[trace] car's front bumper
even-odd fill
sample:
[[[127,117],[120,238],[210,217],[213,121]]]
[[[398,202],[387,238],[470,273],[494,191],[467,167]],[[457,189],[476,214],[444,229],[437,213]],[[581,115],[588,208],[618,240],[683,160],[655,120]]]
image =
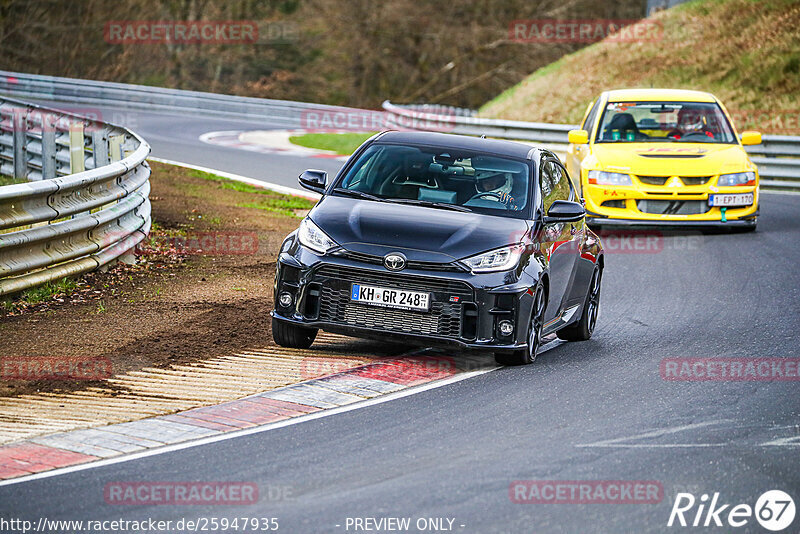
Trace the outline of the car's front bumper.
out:
[[[445,349],[450,348],[461,350],[467,350],[501,352],[511,352],[522,349],[527,349],[527,342],[503,344],[497,340],[484,340],[471,342],[460,339],[447,338],[376,329],[345,324],[285,317],[273,310],[270,315],[278,320],[308,328],[315,328],[338,334],[354,337],[399,343],[409,343],[414,345]]]
[[[419,345],[504,352],[526,348],[528,320],[536,281],[523,272],[510,277],[508,272],[479,274],[462,271],[405,270],[400,272],[390,272],[383,267],[333,255],[319,255],[296,245],[280,254],[276,271],[275,290],[276,309],[271,313],[275,319],[298,325],[358,337],[391,340]],[[353,283],[431,293],[431,308],[429,312],[418,312],[373,306],[352,302],[349,297]],[[504,336],[499,332],[499,322],[509,320],[514,326],[512,335]],[[278,296],[287,291],[292,297],[291,305],[282,307]]]
[[[612,227],[618,226],[621,227],[652,227],[689,228],[750,228],[756,225],[757,221],[757,212],[748,218],[733,219],[729,219],[725,221],[718,220],[707,220],[689,219],[679,220],[675,218],[651,219],[632,219],[614,218],[591,213],[587,211],[587,223],[593,226]]]
[[[641,184],[637,182],[634,186],[605,186],[593,184],[584,184],[583,190],[589,222],[598,225],[646,226],[650,225],[671,226],[753,226],[758,213],[759,192],[757,186],[728,187],[721,191],[711,183],[695,186],[670,187]],[[753,193],[753,203],[749,205],[724,208],[709,205],[709,195],[725,193],[735,194]],[[678,213],[664,213],[660,211],[662,207],[678,211]],[[688,208],[686,213],[679,212],[684,208]]]

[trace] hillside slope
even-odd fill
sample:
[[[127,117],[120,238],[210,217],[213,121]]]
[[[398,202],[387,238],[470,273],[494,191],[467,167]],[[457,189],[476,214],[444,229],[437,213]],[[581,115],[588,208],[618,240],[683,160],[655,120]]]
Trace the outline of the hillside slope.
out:
[[[663,25],[663,34],[659,40],[635,43],[603,41],[566,56],[558,61],[536,71],[522,82],[506,91],[482,107],[480,113],[483,117],[576,124],[580,121],[589,102],[604,90],[631,87],[655,87],[697,89],[711,92],[720,98],[733,115],[739,129],[758,128],[765,132],[800,135],[800,3],[796,0],[699,0],[653,15],[650,19]]]

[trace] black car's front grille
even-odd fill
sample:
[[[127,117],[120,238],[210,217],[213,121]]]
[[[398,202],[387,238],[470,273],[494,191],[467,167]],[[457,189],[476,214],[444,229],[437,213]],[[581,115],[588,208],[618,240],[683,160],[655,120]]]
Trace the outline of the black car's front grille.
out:
[[[409,260],[405,267],[409,269],[450,272],[466,272],[467,269],[455,262],[447,263],[426,262]],[[379,256],[345,250],[334,253],[339,256],[363,263],[374,265],[383,265],[383,257]]]
[[[320,320],[330,322],[397,332],[458,338],[461,332],[461,303],[432,302],[430,312],[410,311],[379,307],[351,302],[349,289],[334,289],[323,286],[320,307]]]
[[[334,265],[325,265],[315,271],[314,277],[315,281],[322,278],[336,279],[346,281],[348,291],[350,283],[375,284],[395,288],[417,291],[426,291],[446,293],[463,297],[472,297],[472,288],[466,283],[454,280],[431,278],[405,275],[397,272],[385,272]]]
[[[314,273],[313,282],[320,284],[319,319],[321,321],[393,332],[456,338],[462,337],[462,304],[473,300],[473,289],[464,282],[412,276],[332,265],[325,265]],[[351,283],[372,284],[385,287],[432,293],[430,310],[426,312],[420,311],[402,310],[351,302]]]

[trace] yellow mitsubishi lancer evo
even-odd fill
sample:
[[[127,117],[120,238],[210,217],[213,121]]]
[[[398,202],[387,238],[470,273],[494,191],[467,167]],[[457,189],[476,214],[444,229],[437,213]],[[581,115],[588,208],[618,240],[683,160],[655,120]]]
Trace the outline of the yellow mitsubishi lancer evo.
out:
[[[723,226],[754,230],[758,213],[758,172],[742,146],[761,143],[761,133],[744,131],[740,139],[727,112],[717,98],[707,93],[687,90],[631,89],[605,92],[588,107],[580,130],[570,130],[566,165],[570,175],[579,178],[589,223],[596,226],[621,225]]]

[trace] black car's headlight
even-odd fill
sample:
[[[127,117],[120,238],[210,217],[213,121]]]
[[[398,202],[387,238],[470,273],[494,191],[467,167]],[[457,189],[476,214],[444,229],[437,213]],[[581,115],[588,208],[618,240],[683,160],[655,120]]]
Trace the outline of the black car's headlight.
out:
[[[525,248],[523,244],[515,244],[493,250],[477,255],[460,260],[469,267],[473,273],[482,273],[503,271],[511,269],[516,267]]]
[[[298,239],[302,245],[311,250],[320,254],[324,254],[331,249],[339,245],[328,236],[315,224],[308,217],[301,221],[298,231]]]

